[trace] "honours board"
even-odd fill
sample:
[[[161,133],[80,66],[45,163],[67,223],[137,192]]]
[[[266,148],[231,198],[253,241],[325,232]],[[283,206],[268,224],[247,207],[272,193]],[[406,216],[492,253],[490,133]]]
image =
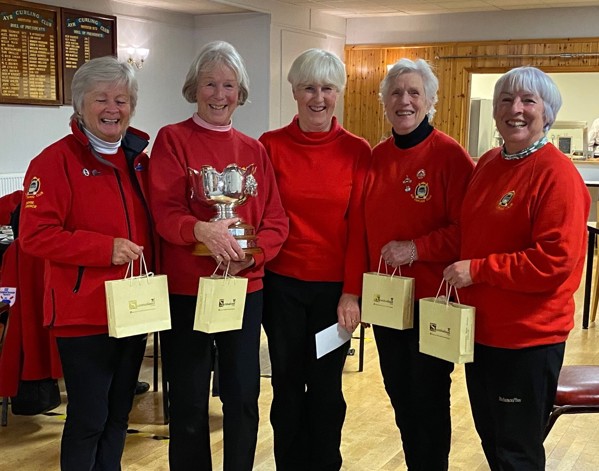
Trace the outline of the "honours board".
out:
[[[71,104],[71,84],[74,73],[83,64],[93,58],[109,55],[117,56],[116,17],[16,0],[0,0],[0,103],[46,105]]]

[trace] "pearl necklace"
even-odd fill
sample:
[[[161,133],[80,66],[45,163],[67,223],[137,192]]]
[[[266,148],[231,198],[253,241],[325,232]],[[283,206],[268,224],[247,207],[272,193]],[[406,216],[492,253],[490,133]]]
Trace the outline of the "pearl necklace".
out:
[[[510,154],[506,152],[505,145],[502,147],[501,152],[502,157],[506,160],[515,160],[522,159],[530,155],[538,150],[544,146],[548,141],[547,137],[543,136],[538,140],[528,147],[516,153]]]

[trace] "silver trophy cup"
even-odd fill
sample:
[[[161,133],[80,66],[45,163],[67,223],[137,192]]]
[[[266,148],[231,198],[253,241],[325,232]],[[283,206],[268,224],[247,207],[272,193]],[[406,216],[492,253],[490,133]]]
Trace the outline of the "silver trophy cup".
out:
[[[245,253],[257,253],[261,250],[257,245],[256,232],[253,226],[242,221],[235,211],[236,207],[245,203],[249,197],[257,196],[257,183],[253,175],[255,171],[255,165],[251,164],[247,168],[240,167],[236,164],[229,164],[221,172],[217,172],[212,166],[204,165],[200,171],[188,167],[191,193],[191,200],[197,200],[203,204],[215,208],[216,214],[211,221],[233,218],[239,218],[238,222],[229,227],[229,231],[237,241]],[[204,243],[199,242],[194,246],[193,255],[213,255]]]

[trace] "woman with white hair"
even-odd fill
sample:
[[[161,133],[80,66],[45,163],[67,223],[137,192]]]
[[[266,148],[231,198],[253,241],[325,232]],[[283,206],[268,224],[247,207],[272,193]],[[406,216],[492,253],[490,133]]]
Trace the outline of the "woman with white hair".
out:
[[[474,363],[466,365],[466,378],[474,420],[487,459],[492,470],[545,470],[544,431],[554,400],[567,337],[574,324],[574,294],[579,286],[585,258],[587,232],[586,227],[590,204],[589,193],[579,173],[570,160],[547,140],[546,134],[554,122],[562,102],[558,88],[548,75],[533,67],[520,67],[507,72],[496,82],[493,100],[493,112],[497,128],[505,144],[484,154],[477,165],[465,198],[461,216],[461,260],[445,268],[445,279],[460,290],[461,301],[476,307]]]
[[[88,61],[78,69],[72,81],[73,114],[70,134],[47,148],[32,161],[27,171],[20,220],[20,245],[26,253],[46,260],[44,306],[44,323],[57,339],[68,399],[67,414],[61,445],[61,470],[74,471],[95,469],[118,470],[124,447],[129,414],[146,343],[146,334],[117,339],[108,336],[104,281],[124,278],[129,261],[135,262],[135,272],[139,271],[139,258],[143,251],[148,268],[153,271],[155,242],[148,205],[146,201],[148,158],[144,151],[148,143],[148,135],[128,126],[136,108],[138,86],[131,66],[112,57],[103,57]]]
[[[340,450],[341,434],[346,408],[341,386],[342,372],[348,350],[349,342],[320,358],[316,358],[315,333],[338,323],[352,333],[360,321],[356,302],[361,286],[361,278],[350,285],[345,282],[345,274],[351,265],[360,264],[348,242],[350,224],[362,215],[360,205],[364,176],[370,160],[371,150],[367,142],[343,129],[334,115],[337,99],[342,95],[346,81],[345,66],[335,54],[319,49],[309,49],[298,56],[291,66],[288,77],[297,106],[297,114],[288,126],[263,134],[259,140],[264,144],[273,164],[283,204],[290,220],[290,233],[278,256],[268,264],[265,279],[265,306],[263,323],[268,340],[272,371],[273,399],[270,416],[274,434],[274,451],[277,470],[339,470],[342,463]]]
[[[380,95],[387,119],[392,124],[392,135],[373,149],[372,165],[366,179],[364,194],[365,242],[368,264],[363,271],[377,271],[381,258],[390,267],[401,267],[401,275],[415,278],[414,329],[400,330],[379,326],[373,327],[385,387],[395,412],[395,420],[401,435],[408,470],[447,470],[451,436],[450,405],[450,375],[453,370],[453,364],[419,352],[419,299],[436,295],[442,279],[443,268],[451,261],[457,260],[459,253],[458,217],[465,190],[473,168],[473,162],[462,147],[452,138],[433,127],[431,123],[437,101],[438,81],[427,61],[402,59],[392,66],[380,85]],[[351,234],[361,234],[360,227],[354,227]]]
[[[168,275],[172,329],[161,333],[162,351],[169,388],[169,466],[172,471],[212,469],[208,407],[212,359],[211,350],[214,341],[218,349],[220,398],[223,403],[224,425],[224,471],[252,471],[259,422],[258,401],[260,386],[259,354],[262,312],[262,280],[265,264],[277,254],[287,234],[288,222],[282,207],[271,164],[263,147],[258,141],[237,131],[232,125],[233,112],[247,101],[249,90],[249,81],[244,62],[236,49],[230,43],[215,41],[205,45],[190,66],[183,88],[183,96],[191,103],[197,103],[197,111],[187,120],[162,127],[153,148],[150,170],[151,205],[161,243],[161,270]],[[254,164],[257,193],[237,209],[240,217],[255,228],[260,252],[247,255],[228,228],[239,220],[234,218],[212,221],[214,209],[189,198],[188,168],[199,169],[206,165],[220,172],[231,163],[245,169]],[[241,329],[210,334],[193,330],[199,280],[200,276],[210,276],[222,262],[229,267],[229,273],[249,279]],[[213,256],[196,256],[191,252],[198,242],[203,242]]]

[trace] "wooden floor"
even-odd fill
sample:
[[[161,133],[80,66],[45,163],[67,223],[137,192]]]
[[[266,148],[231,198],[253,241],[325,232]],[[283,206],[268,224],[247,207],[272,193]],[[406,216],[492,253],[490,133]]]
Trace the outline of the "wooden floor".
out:
[[[345,471],[403,470],[405,465],[398,432],[394,423],[392,410],[382,384],[376,349],[371,330],[367,330],[364,372],[358,372],[358,356],[348,357],[344,375],[344,389],[348,410],[343,432],[342,451]],[[59,469],[59,444],[64,418],[64,404],[54,414],[29,417],[9,416],[9,426],[0,428],[0,471],[50,471]],[[163,425],[161,392],[150,392],[136,398],[129,427],[137,432],[128,435],[123,461],[123,470],[168,470],[167,449],[168,426]],[[588,471],[599,469],[599,414],[561,416],[545,443],[548,460],[546,469]],[[488,470],[472,421],[465,387],[463,366],[457,366],[453,376],[452,403],[453,436],[449,470],[473,471]],[[577,295],[576,328],[571,332],[566,351],[566,364],[599,364],[599,326],[593,325],[587,330],[581,330],[582,289]],[[268,419],[269,406],[272,398],[269,378],[261,379],[260,428],[254,469],[260,471],[275,471],[272,450],[272,433]],[[222,418],[221,405],[218,398],[212,398],[210,406],[214,471],[222,469]],[[142,371],[142,379],[152,382],[152,351],[149,346]],[[266,357],[265,338],[262,356]],[[353,340],[353,345],[357,350],[358,342]]]

